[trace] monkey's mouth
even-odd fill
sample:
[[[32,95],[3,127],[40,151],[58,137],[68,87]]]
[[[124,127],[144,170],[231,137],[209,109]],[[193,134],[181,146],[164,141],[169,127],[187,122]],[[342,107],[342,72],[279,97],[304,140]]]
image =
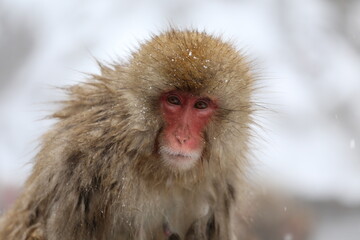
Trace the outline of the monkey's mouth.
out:
[[[186,152],[180,151],[176,151],[166,146],[161,146],[159,150],[159,152],[165,164],[171,166],[172,168],[176,168],[182,170],[186,170],[192,168],[200,157],[201,157],[201,152],[199,151]]]

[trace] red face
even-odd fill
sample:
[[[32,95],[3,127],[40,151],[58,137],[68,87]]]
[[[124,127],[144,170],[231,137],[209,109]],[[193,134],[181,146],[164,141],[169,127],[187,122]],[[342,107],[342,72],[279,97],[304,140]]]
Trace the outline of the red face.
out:
[[[161,95],[161,111],[166,124],[160,144],[160,148],[159,151],[165,164],[180,170],[185,170],[191,168],[201,156],[204,145],[203,136],[203,131],[217,107],[214,101],[208,97],[195,96],[187,92],[181,91],[172,91]]]

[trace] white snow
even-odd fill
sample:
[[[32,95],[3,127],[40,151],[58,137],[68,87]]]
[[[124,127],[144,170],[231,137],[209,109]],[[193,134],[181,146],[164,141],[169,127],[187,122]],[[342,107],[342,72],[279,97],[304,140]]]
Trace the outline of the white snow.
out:
[[[353,149],[356,147],[356,143],[354,139],[353,138],[350,142],[350,148]]]

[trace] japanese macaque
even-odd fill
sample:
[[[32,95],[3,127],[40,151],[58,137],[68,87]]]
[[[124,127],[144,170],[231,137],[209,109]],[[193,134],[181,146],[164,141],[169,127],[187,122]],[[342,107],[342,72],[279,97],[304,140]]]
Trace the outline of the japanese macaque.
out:
[[[140,45],[139,50],[133,53],[127,62],[107,66],[100,64],[102,74],[94,75],[88,81],[68,89],[69,97],[62,109],[53,115],[59,122],[43,138],[41,150],[37,155],[32,173],[26,183],[22,194],[11,209],[4,215],[0,224],[0,239],[14,240],[24,239],[75,240],[106,240],[215,239],[220,240],[235,239],[234,212],[244,186],[247,163],[248,145],[253,112],[252,95],[255,81],[246,58],[230,44],[203,32],[170,30],[159,35]]]

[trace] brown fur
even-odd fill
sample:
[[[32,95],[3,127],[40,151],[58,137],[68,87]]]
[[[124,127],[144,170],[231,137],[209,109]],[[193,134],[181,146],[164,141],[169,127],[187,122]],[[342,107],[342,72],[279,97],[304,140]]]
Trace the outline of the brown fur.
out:
[[[247,164],[246,158],[252,111],[251,97],[254,81],[245,58],[234,47],[218,38],[200,32],[170,30],[145,42],[131,57],[128,62],[106,66],[100,64],[102,73],[84,83],[69,88],[69,100],[65,101],[63,109],[52,116],[60,120],[44,137],[41,151],[37,155],[33,171],[26,183],[24,192],[0,223],[0,239],[69,239],[165,239],[164,224],[168,230],[174,233],[169,239],[233,239],[232,209],[238,198]],[[174,89],[184,90],[199,95],[207,95],[216,97],[219,107],[204,133],[206,145],[201,161],[191,170],[184,172],[169,169],[163,166],[156,150],[158,138],[164,125],[159,109],[159,94]]]

